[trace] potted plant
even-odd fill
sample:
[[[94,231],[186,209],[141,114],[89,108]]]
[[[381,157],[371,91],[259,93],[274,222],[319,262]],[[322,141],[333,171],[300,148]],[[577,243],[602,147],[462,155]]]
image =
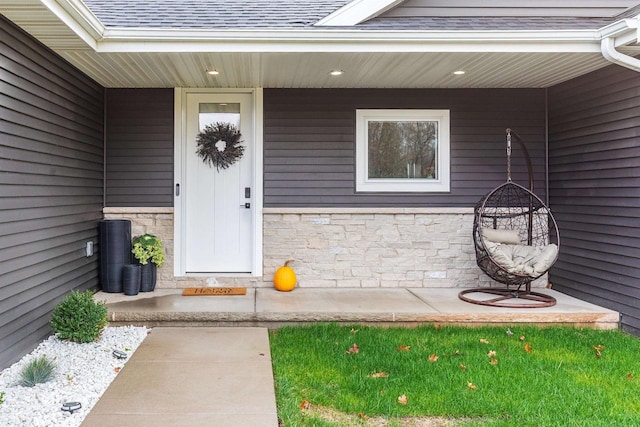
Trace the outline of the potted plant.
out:
[[[149,292],[154,290],[156,282],[156,271],[165,261],[164,251],[161,240],[155,236],[148,234],[143,235],[132,238],[132,252],[137,261],[142,266],[141,271],[140,292]]]

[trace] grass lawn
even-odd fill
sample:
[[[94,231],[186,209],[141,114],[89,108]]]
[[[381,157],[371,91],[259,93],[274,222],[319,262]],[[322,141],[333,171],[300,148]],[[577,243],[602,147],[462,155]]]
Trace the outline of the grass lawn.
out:
[[[286,327],[271,332],[270,340],[276,386],[278,412],[283,426],[344,426],[349,425],[402,426],[406,425],[571,426],[640,426],[640,340],[620,332],[573,328],[499,327],[467,328],[455,327],[384,328],[320,324],[306,327]]]

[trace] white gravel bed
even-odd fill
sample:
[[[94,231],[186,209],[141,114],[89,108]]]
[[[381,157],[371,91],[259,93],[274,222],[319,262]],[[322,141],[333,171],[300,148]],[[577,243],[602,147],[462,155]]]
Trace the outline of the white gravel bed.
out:
[[[144,327],[122,326],[124,327],[106,327],[98,342],[80,344],[58,340],[54,335],[44,341],[32,352],[10,367],[0,373],[0,393],[4,392],[4,403],[0,404],[0,427],[29,427],[79,426],[130,357],[147,335],[149,330]],[[33,359],[44,354],[56,364],[53,380],[31,387],[20,386],[20,374],[24,366]],[[82,408],[72,414],[61,409],[64,402],[81,402]],[[123,351],[129,356],[125,359],[117,359],[112,354],[115,349]]]

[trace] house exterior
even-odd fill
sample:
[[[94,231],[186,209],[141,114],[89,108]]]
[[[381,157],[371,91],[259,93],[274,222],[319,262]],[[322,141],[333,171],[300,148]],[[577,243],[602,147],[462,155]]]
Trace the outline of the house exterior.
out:
[[[622,312],[622,329],[640,332],[640,249],[639,62],[636,53],[639,2],[627,0],[583,2],[538,0],[516,7],[502,0],[484,2],[424,0],[332,0],[263,2],[244,0],[183,2],[104,0],[0,0],[0,96],[0,204],[0,367],[13,362],[48,334],[50,311],[69,290],[99,287],[99,219],[131,219],[134,234],[154,233],[164,241],[168,262],[159,270],[159,287],[226,284],[267,287],[277,266],[292,258],[302,287],[473,287],[490,283],[475,264],[471,232],[474,205],[486,193],[506,180],[505,128],[514,128],[527,143],[534,167],[535,191],[553,210],[561,233],[560,257],[550,274],[538,283]],[[235,165],[217,171],[196,156],[196,140],[204,125],[229,120],[241,131],[245,152]],[[523,157],[515,149],[512,168],[514,181],[527,182]],[[86,242],[96,243],[95,254],[87,256]]]

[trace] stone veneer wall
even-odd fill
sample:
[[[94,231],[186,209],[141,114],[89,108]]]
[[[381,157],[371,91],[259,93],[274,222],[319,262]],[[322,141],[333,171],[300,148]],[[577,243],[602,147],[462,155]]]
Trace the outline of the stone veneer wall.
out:
[[[473,210],[469,208],[365,208],[316,209],[302,208],[284,209],[266,208],[264,212],[264,275],[269,278],[284,259],[295,259],[293,266],[297,272],[300,286],[307,287],[463,287],[488,286],[490,281],[476,265],[472,238]]]
[[[157,288],[180,288],[190,286],[225,285],[270,286],[274,271],[288,259],[292,259],[300,287],[467,287],[490,286],[493,282],[476,265],[472,235],[473,209],[467,208],[264,208],[263,213],[263,278],[219,277],[173,277],[173,208],[104,208],[105,219],[129,219],[132,223],[132,236],[149,233],[162,239],[166,254],[166,262],[158,271]],[[547,281],[544,275],[533,286],[545,286]]]

